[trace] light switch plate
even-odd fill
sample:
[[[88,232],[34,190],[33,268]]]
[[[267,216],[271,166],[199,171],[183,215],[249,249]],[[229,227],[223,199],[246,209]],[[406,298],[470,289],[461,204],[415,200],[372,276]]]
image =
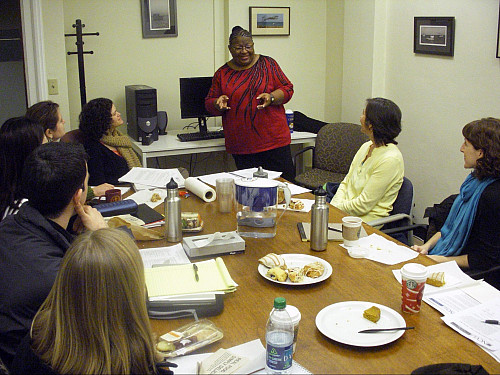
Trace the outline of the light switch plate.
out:
[[[58,95],[58,80],[56,79],[48,79],[48,91],[49,95]]]

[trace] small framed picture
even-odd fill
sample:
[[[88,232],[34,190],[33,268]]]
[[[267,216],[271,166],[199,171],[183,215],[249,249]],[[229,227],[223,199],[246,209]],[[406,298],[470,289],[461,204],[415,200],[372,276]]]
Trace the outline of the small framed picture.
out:
[[[249,7],[249,17],[250,31],[254,37],[263,35],[270,36],[286,36],[290,35],[290,7]]]
[[[142,20],[143,38],[174,37],[178,35],[176,4],[176,0],[141,0],[142,10]]]
[[[497,42],[496,57],[499,58],[500,58],[500,4],[499,7],[499,18],[498,25],[497,38]]]
[[[454,41],[455,17],[414,17],[414,53],[450,56],[454,56]]]

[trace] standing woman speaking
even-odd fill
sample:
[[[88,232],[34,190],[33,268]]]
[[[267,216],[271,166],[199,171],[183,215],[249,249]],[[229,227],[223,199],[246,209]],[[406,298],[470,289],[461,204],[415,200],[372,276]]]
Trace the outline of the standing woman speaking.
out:
[[[235,26],[229,38],[229,50],[233,58],[217,70],[213,78],[211,88],[205,100],[205,107],[212,115],[222,115],[226,149],[233,157],[238,169],[242,169],[261,166],[267,169],[282,172],[282,177],[290,181],[294,181],[295,171],[291,155],[290,146],[291,138],[283,105],[289,101],[293,94],[293,85],[283,72],[275,60],[267,56],[255,54],[254,49],[254,42],[250,33],[239,26]]]

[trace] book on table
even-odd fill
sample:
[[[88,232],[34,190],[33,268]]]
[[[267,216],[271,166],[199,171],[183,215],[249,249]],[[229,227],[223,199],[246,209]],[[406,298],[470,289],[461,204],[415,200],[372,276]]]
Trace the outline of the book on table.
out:
[[[145,269],[145,276],[149,299],[152,301],[168,298],[174,296],[215,292],[224,293],[235,292],[237,285],[231,277],[227,268],[221,257],[212,259],[190,264],[171,265]],[[193,267],[196,266],[197,270]]]

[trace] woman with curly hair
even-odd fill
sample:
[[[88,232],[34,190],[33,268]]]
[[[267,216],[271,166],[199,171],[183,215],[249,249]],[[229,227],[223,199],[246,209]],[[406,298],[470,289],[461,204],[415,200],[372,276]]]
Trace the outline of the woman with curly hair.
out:
[[[107,228],[86,232],[78,237],[71,245],[65,255],[54,284],[48,296],[33,319],[31,330],[19,346],[11,368],[12,373],[21,374],[173,374],[167,367],[172,365],[166,362],[159,362],[161,357],[155,348],[155,343],[146,308],[146,289],[143,263],[136,244],[125,232],[117,229]]]
[[[464,167],[473,169],[472,173],[465,180],[446,220],[440,232],[438,232],[422,246],[411,247],[422,254],[427,254],[438,262],[443,262],[455,260],[460,267],[478,270],[486,270],[496,265],[500,265],[500,201],[500,119],[490,117],[468,123],[463,129],[464,142],[460,149],[464,156]]]
[[[132,148],[132,144],[128,136],[121,133],[117,128],[124,123],[120,114],[111,100],[106,98],[96,98],[85,104],[79,117],[79,128],[85,136],[84,147],[89,156],[88,165],[89,177],[89,185],[99,185],[105,183],[118,184],[118,179],[128,172],[133,167],[141,167],[140,160]]]

